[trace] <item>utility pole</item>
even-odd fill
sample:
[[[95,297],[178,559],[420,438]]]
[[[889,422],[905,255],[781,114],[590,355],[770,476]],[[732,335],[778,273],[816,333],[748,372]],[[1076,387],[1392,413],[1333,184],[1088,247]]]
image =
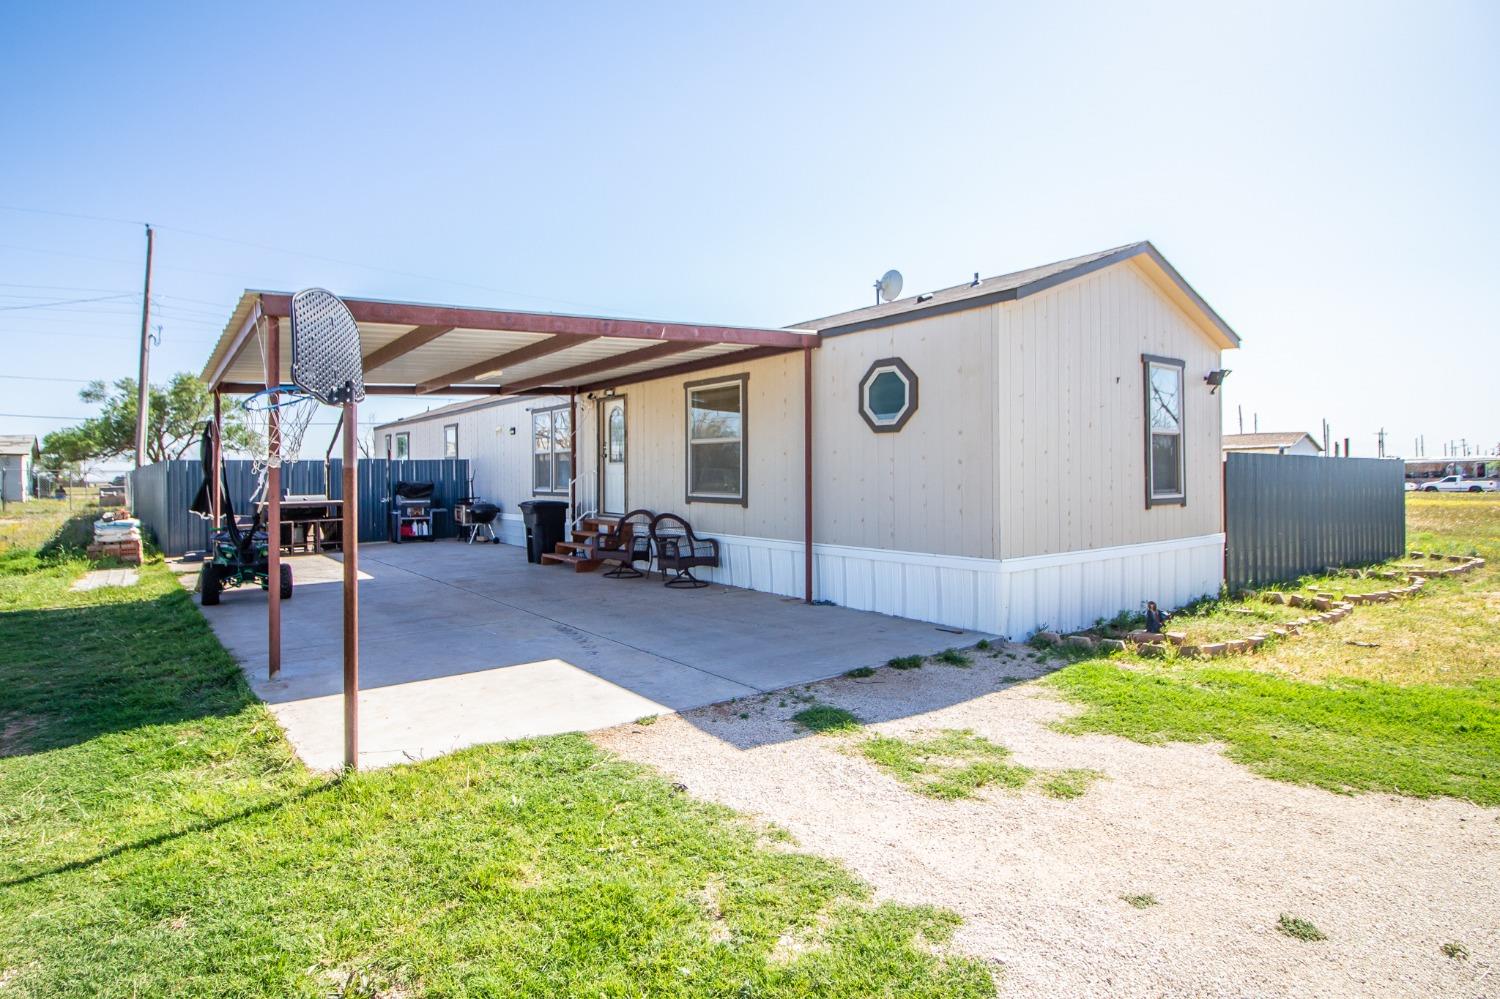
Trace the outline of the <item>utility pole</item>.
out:
[[[1386,456],[1385,451],[1386,430],[1382,427],[1377,434],[1378,447],[1377,456],[1383,458]]]
[[[146,228],[147,247],[140,338],[140,347],[138,381],[138,405],[135,441],[135,466],[139,468],[146,464],[149,397],[150,301],[152,282],[152,262],[154,235],[152,227],[148,224]]]
[[[1237,406],[1238,416],[1238,431],[1241,435],[1244,433],[1243,414],[1242,404]]]

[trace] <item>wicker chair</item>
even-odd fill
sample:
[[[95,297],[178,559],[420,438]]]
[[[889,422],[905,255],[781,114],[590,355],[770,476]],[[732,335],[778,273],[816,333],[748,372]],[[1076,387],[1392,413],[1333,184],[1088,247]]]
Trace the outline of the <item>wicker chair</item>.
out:
[[[639,561],[651,563],[651,526],[655,515],[649,510],[633,510],[621,517],[615,534],[601,535],[595,539],[592,557],[601,562],[610,563],[614,567],[604,574],[608,578],[638,578],[645,575],[633,565]]]
[[[698,579],[692,575],[692,569],[699,567],[716,567],[720,565],[719,545],[716,539],[696,537],[689,522],[673,514],[660,514],[652,520],[650,531],[658,566],[668,588],[696,588],[709,585],[708,581]],[[669,570],[676,574],[670,579],[665,579]]]

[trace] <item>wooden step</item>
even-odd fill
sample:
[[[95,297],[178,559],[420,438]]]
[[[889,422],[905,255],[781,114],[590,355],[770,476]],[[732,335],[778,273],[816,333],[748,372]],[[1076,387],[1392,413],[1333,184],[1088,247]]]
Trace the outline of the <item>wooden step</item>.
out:
[[[575,572],[586,572],[595,570],[601,563],[597,561],[573,555],[554,553],[543,553],[540,558],[541,564],[560,564],[571,565]]]
[[[602,533],[614,533],[618,530],[619,524],[618,518],[596,517],[586,517],[581,522],[584,528],[597,530]]]
[[[587,542],[575,541],[565,541],[556,543],[555,550],[556,554],[567,554],[582,551],[588,551],[590,546]]]

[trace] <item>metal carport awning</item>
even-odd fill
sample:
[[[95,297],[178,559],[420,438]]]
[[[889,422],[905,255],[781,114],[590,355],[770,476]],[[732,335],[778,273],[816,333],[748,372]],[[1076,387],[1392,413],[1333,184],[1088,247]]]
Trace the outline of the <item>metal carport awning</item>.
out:
[[[569,393],[609,387],[623,382],[673,375],[819,345],[815,331],[695,324],[345,298],[358,324],[367,393],[382,395],[500,395]],[[290,293],[246,290],[204,368],[202,377],[211,389],[229,393],[255,392],[267,386],[260,334],[277,336],[281,370],[274,380],[284,384],[290,378],[289,315]]]

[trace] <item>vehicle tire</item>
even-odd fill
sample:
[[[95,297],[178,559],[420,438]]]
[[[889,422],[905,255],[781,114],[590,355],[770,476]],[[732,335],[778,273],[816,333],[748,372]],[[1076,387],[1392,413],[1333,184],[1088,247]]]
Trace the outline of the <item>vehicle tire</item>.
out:
[[[290,600],[293,594],[293,579],[292,570],[289,565],[283,564],[279,566],[280,578],[280,598],[283,600]]]
[[[200,605],[205,606],[215,606],[219,604],[222,590],[222,581],[219,571],[219,567],[212,563],[205,563],[200,570],[199,588],[200,592]]]
[[[1423,491],[1428,492],[1438,492],[1437,488],[1434,486],[1428,486],[1424,487]]]
[[[1472,486],[1468,488],[1468,492],[1473,493],[1478,493],[1483,491],[1481,487],[1477,486]]]

